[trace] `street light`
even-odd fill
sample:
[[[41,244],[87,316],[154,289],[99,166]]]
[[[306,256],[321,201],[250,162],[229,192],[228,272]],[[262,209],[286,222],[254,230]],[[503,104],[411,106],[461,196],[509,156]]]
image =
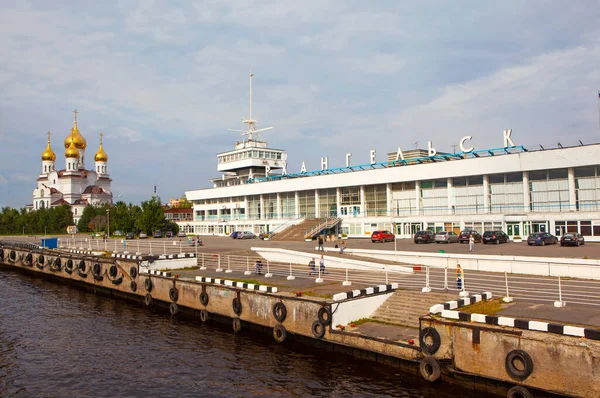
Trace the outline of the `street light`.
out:
[[[107,237],[110,238],[110,208],[107,208],[106,212],[107,214]]]

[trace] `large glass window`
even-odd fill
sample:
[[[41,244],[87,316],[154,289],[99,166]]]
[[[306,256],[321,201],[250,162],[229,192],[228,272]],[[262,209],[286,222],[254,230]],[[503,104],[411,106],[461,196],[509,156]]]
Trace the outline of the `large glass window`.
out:
[[[366,202],[366,216],[385,216],[387,213],[387,199],[386,184],[380,184],[378,185],[371,185],[365,187]]]
[[[319,197],[319,217],[335,217],[337,214],[337,207],[336,188],[331,188],[329,189],[322,189],[318,191]]]
[[[301,217],[307,217],[311,218],[315,217],[315,190],[308,190],[299,192],[299,211]]]
[[[295,193],[293,192],[280,193],[281,209],[281,216],[284,218],[297,218],[296,212],[295,203]]]
[[[353,205],[355,204],[360,205],[361,201],[360,194],[360,187],[346,187],[340,188],[341,194],[341,205]]]

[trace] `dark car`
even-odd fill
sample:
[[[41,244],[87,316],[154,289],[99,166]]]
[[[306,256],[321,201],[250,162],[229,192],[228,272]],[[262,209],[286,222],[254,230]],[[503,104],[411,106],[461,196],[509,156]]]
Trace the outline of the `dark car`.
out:
[[[545,232],[540,232],[528,236],[527,240],[527,244],[530,246],[535,245],[539,245],[543,246],[549,244],[554,244],[558,243],[558,238],[555,236]]]
[[[173,233],[171,231],[167,231],[165,234],[166,239],[167,238],[171,238],[173,237]]]
[[[162,238],[162,232],[159,230],[155,230],[157,231],[154,231],[153,237],[156,238]]]
[[[560,245],[563,246],[571,245],[572,246],[579,246],[584,245],[585,241],[584,236],[578,233],[565,233],[560,239]]]
[[[476,243],[480,243],[482,240],[482,238],[479,232],[472,230],[465,230],[460,232],[459,237],[459,243],[468,243],[471,235],[473,236],[474,240]]]
[[[395,239],[395,235],[389,231],[385,230],[380,230],[378,231],[374,231],[371,236],[371,240],[373,243],[378,242],[394,241]]]
[[[130,232],[129,232],[127,233],[126,234],[126,240],[133,240],[134,238],[134,234]]]
[[[499,230],[496,230],[492,231],[485,231],[482,237],[482,240],[484,244],[490,243],[494,243],[498,244],[503,243],[508,243],[509,239],[508,235],[504,232]]]
[[[418,231],[414,236],[414,243],[430,243],[434,242],[435,236],[435,235],[432,231],[426,230],[422,230],[424,231]]]

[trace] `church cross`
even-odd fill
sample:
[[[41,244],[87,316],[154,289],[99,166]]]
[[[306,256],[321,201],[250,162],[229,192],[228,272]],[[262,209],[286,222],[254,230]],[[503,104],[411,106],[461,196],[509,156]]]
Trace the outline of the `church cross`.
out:
[[[76,123],[77,120],[77,114],[79,113],[76,108],[73,112],[74,114],[74,119]]]
[[[50,143],[50,139],[51,133],[49,130],[47,134],[48,138],[48,143]]]
[[[101,132],[99,133],[100,137],[100,145],[102,145],[102,141],[103,133]]]

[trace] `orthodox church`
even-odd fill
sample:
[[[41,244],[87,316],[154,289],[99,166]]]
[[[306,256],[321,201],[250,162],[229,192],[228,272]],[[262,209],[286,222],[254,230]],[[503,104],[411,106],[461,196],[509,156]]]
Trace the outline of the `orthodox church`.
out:
[[[65,155],[65,162],[64,169],[56,169],[56,156],[51,147],[50,137],[52,133],[48,132],[47,146],[42,155],[42,171],[37,180],[37,187],[33,191],[33,204],[28,206],[31,210],[59,206],[66,204],[71,207],[75,224],[80,219],[84,209],[88,205],[101,205],[107,203],[112,204],[111,180],[108,175],[107,166],[108,157],[102,146],[102,133],[100,133],[100,141],[99,148],[94,157],[94,169],[86,170],[85,165],[85,155],[87,143],[77,126],[77,110],[75,110],[73,128],[64,141]]]

